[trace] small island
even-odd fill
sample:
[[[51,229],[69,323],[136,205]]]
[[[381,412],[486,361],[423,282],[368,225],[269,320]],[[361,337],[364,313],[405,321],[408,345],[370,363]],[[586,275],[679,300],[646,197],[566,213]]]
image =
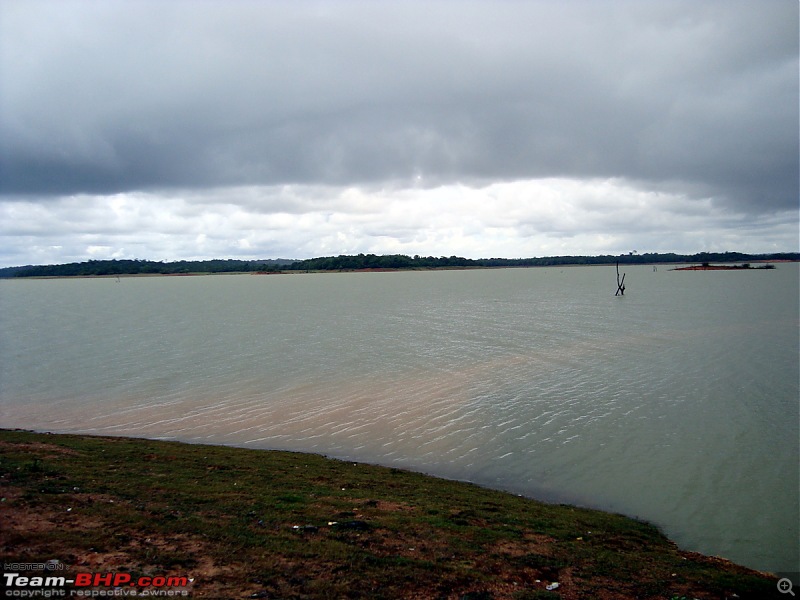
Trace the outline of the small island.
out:
[[[677,267],[671,270],[680,271],[688,271],[731,270],[768,270],[776,268],[771,264],[765,264],[754,267],[749,263],[746,263],[738,265],[712,265],[708,263],[702,263],[704,264],[681,267]]]

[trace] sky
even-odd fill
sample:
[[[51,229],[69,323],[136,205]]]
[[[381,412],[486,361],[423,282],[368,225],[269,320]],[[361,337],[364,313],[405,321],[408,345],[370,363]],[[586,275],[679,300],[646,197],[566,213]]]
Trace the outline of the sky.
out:
[[[359,253],[511,258],[535,256],[704,251],[793,252],[800,250],[800,120],[798,5],[797,0],[372,0],[169,0],[0,0],[0,267],[128,257],[166,261],[217,258],[296,258]]]

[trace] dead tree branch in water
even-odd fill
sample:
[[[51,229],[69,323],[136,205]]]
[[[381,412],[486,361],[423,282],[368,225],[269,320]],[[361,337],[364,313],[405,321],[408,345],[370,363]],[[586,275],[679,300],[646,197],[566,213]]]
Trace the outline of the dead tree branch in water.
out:
[[[615,295],[616,296],[624,295],[625,287],[624,282],[625,276],[624,272],[620,280],[619,267],[619,263],[617,260],[616,266],[617,288]]]

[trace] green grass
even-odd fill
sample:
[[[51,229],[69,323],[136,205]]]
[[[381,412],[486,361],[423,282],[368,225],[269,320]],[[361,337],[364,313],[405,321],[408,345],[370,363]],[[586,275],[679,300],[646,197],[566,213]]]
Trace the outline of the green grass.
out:
[[[118,438],[45,434],[0,430],[0,509],[12,524],[0,542],[0,557],[7,562],[40,562],[56,557],[75,571],[98,565],[104,570],[125,570],[139,574],[172,574],[193,576],[192,597],[227,598],[570,598],[607,597],[626,598],[718,597],[763,598],[773,593],[776,579],[721,561],[681,552],[655,526],[618,515],[569,506],[546,504],[464,483],[443,480],[401,470],[327,459],[314,455]],[[562,580],[555,591],[546,591],[547,583]]]

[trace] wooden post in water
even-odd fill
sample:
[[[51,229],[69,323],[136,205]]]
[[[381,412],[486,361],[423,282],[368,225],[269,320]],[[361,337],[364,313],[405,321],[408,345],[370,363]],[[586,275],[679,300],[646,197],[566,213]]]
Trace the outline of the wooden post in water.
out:
[[[624,272],[620,280],[619,269],[619,263],[617,260],[616,265],[617,289],[615,296],[624,295],[625,287],[624,282],[625,274]]]

